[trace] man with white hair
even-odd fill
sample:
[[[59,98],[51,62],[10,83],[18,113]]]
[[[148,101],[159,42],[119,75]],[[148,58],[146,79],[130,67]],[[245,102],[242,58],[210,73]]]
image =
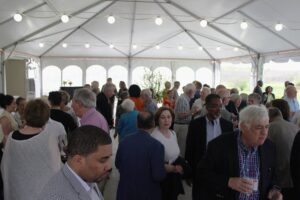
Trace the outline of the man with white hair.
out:
[[[195,109],[190,109],[190,103],[189,105],[190,99],[194,96],[195,90],[195,85],[191,83],[187,84],[184,88],[184,92],[177,100],[175,106],[174,113],[175,111],[174,130],[177,134],[177,138],[180,150],[180,153],[183,157],[185,154],[185,149],[186,139],[188,128],[188,126],[192,118],[193,114],[197,111],[195,107]]]
[[[204,107],[205,103],[205,98],[211,93],[210,88],[206,87],[203,87],[200,93],[200,98],[199,98],[196,100],[195,101],[192,106],[192,109],[196,109],[194,108],[195,106],[197,110],[198,110],[200,111],[196,114],[200,114],[202,108]]]
[[[251,93],[247,98],[247,105],[260,105],[261,103],[262,98],[261,97],[259,94],[255,93]]]
[[[228,121],[232,122],[232,114],[225,108],[228,104],[229,103],[230,93],[228,89],[223,85],[218,85],[216,90],[216,94],[221,98],[222,105],[221,110],[221,117]],[[201,117],[206,115],[207,113],[207,109],[205,106],[201,111],[200,115]]]
[[[86,125],[93,125],[102,129],[108,133],[109,133],[109,130],[107,122],[101,113],[99,112],[95,109],[96,105],[96,97],[95,93],[90,90],[91,89],[82,88],[74,91],[74,94],[72,100],[72,107],[76,115],[76,116],[80,118],[80,124],[81,126]]]
[[[263,106],[252,105],[243,109],[240,113],[239,130],[232,133],[222,135],[211,141],[208,146],[205,158],[201,162],[198,170],[199,174],[200,189],[200,199],[212,200],[215,199],[223,199],[228,200],[237,199],[241,200],[248,199],[254,200],[265,199],[282,200],[282,195],[276,185],[276,157],[275,146],[271,141],[267,139],[269,123],[268,110]]]
[[[137,117],[139,112],[136,110],[135,109],[135,105],[133,101],[129,99],[126,99],[122,102],[121,107],[126,112],[122,114],[118,122],[117,131],[119,135],[119,142],[125,138],[127,136],[136,133],[137,129]]]
[[[291,115],[293,116],[299,109],[299,103],[297,99],[297,91],[296,87],[292,85],[288,85],[286,88],[286,96],[283,98],[288,102],[290,109]]]
[[[113,102],[111,101],[111,97],[115,96],[114,95],[115,86],[111,84],[106,84],[103,86],[103,90],[97,95],[96,100],[96,108],[105,118],[109,126],[109,128],[112,128],[114,126],[113,113]]]
[[[152,97],[152,93],[150,89],[143,89],[141,92],[141,98],[144,102],[144,111],[151,112],[152,114],[156,114],[155,113],[157,109],[157,104],[153,101]]]

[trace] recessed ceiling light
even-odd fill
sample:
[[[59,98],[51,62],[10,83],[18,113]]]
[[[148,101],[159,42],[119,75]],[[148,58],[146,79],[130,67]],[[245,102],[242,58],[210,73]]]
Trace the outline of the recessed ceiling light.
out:
[[[110,24],[114,24],[116,20],[114,16],[113,15],[109,15],[107,19],[107,22]]]
[[[239,51],[239,49],[240,48],[236,47],[233,49],[235,52]]]
[[[84,48],[90,48],[90,44],[88,43],[87,42],[84,46],[86,47]]]
[[[204,47],[200,46],[197,48],[201,51],[204,49],[202,48]]]
[[[159,47],[161,46],[157,45],[154,47],[158,50],[161,48]]]
[[[16,22],[21,22],[23,18],[21,14],[20,13],[16,13],[16,15],[15,13],[13,17]]]
[[[111,44],[109,46],[111,49],[115,47],[113,46],[115,45]]]
[[[159,26],[163,24],[163,20],[159,15],[157,18],[156,16],[155,23],[155,24]]]
[[[179,45],[178,48],[178,50],[183,50],[183,46],[181,45]]]
[[[68,44],[67,43],[63,43],[62,46],[63,48],[67,48]]]
[[[137,49],[137,45],[135,44],[133,44],[132,47],[133,49]]]
[[[39,47],[43,48],[44,47],[44,43],[39,43]]]
[[[219,51],[221,50],[221,47],[217,47],[216,50]]]
[[[241,22],[240,26],[242,30],[246,30],[248,27],[248,25],[246,21],[242,21],[244,22]]]
[[[64,15],[61,16],[61,21],[64,23],[68,23],[69,21],[69,16],[64,14]]]
[[[277,23],[275,26],[275,30],[279,32],[280,31],[283,29],[283,24],[281,23]]]
[[[200,21],[200,26],[204,28],[207,27],[208,22],[206,22],[208,21],[204,19]]]

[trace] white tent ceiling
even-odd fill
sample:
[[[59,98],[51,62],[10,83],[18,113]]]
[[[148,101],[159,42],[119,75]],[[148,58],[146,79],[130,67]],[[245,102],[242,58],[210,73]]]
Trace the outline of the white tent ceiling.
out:
[[[158,0],[117,0],[113,1],[103,0],[86,0],[82,1],[76,0],[2,0],[0,11],[0,47],[7,52],[20,52],[35,56],[48,57],[54,56],[65,57],[111,57],[172,58],[195,59],[220,59],[232,57],[245,56],[252,54],[266,54],[272,52],[298,51],[300,45],[300,11],[300,0],[198,0],[174,0],[170,1]],[[19,23],[14,21],[12,17],[17,11],[23,14],[23,20]],[[59,17],[63,14],[70,15],[70,20],[67,24],[61,22]],[[107,18],[110,14],[116,17],[115,24],[107,24]],[[206,19],[210,25],[203,29],[199,24],[200,19]],[[279,32],[275,31],[274,25],[279,22],[284,25],[284,29]],[[163,23],[160,27],[153,22],[158,15],[163,19]],[[244,20],[248,22],[248,29],[242,30],[239,24]],[[62,48],[62,43],[68,43],[68,48]],[[90,48],[84,48],[85,43],[90,43]],[[131,48],[134,44],[138,45],[136,49]],[[39,43],[44,43],[44,47],[39,47]],[[109,48],[109,44],[113,44],[115,48]],[[156,45],[160,45],[160,49],[155,49]],[[182,50],[178,50],[178,46],[182,46]],[[199,50],[199,46],[203,46],[203,50]],[[233,51],[237,47],[239,51]],[[218,46],[221,50],[217,51]]]

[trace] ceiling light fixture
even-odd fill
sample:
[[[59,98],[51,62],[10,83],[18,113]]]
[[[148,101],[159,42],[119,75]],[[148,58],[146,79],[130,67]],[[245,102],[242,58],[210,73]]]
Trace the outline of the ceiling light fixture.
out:
[[[239,49],[240,48],[236,47],[233,49],[235,52],[239,51]]]
[[[67,46],[67,43],[63,43],[62,46],[63,48],[67,48],[68,44]]]
[[[277,23],[275,26],[275,30],[279,32],[280,31],[283,29],[283,24],[281,23]]]
[[[137,45],[135,44],[133,44],[132,47],[133,49],[137,49]]]
[[[178,48],[178,50],[183,50],[183,46],[181,45],[179,45]]]
[[[23,18],[21,14],[20,13],[16,13],[16,15],[15,13],[13,17],[16,22],[21,22]]]
[[[204,49],[202,48],[204,47],[200,46],[197,48],[201,51]]]
[[[111,44],[108,46],[112,49],[115,47],[113,46],[115,45]]]
[[[87,42],[84,46],[86,47],[84,48],[90,48],[90,44],[88,43]]]
[[[246,21],[242,21],[244,22],[241,22],[240,27],[242,30],[246,30],[248,27],[248,23]]]
[[[217,52],[218,51],[221,51],[221,47],[216,47]]]
[[[107,19],[107,22],[110,24],[114,24],[116,20],[114,16],[113,15],[109,15]]]
[[[68,23],[69,21],[69,16],[64,14],[64,15],[61,16],[61,21],[64,23]]]
[[[163,19],[159,16],[157,16],[155,20],[155,24],[159,26],[163,24]]]
[[[200,21],[200,26],[204,28],[207,27],[208,23],[207,20],[203,19]]]
[[[158,50],[161,48],[159,47],[161,46],[157,45],[154,47]]]
[[[44,43],[39,43],[39,47],[43,48],[44,47]]]

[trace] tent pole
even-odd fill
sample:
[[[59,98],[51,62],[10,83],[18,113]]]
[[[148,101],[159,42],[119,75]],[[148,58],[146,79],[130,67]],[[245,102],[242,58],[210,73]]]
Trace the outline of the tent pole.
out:
[[[4,52],[5,51],[1,50],[1,59],[0,57],[1,67],[0,72],[1,76],[0,87],[0,92],[4,93],[5,78],[4,73],[5,73],[4,69],[5,63],[4,61],[5,57]]]
[[[128,86],[126,87],[130,88],[129,87],[132,83],[132,57],[128,56]]]
[[[136,11],[136,2],[134,2],[134,5],[132,17],[131,29],[130,34],[130,39],[128,53],[129,57],[132,57],[132,47],[134,32],[135,25]]]

